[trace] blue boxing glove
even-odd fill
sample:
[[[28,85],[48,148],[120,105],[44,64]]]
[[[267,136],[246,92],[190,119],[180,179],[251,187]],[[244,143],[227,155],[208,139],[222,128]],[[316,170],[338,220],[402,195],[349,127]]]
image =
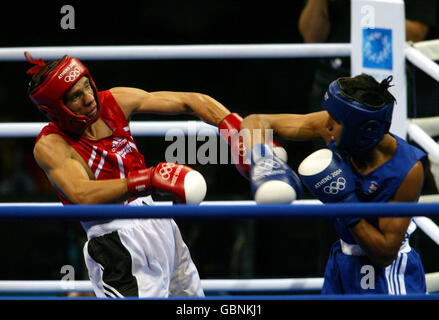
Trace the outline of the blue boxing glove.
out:
[[[350,165],[343,160],[339,154],[329,149],[324,148],[313,153],[303,160],[298,169],[299,176],[305,185],[315,197],[324,203],[353,202],[359,202],[355,192],[356,189],[355,176]],[[339,219],[342,224],[346,226],[351,226],[357,223],[362,218],[354,217],[344,217]]]
[[[289,167],[287,163],[275,155],[271,146],[267,144],[260,144],[253,147],[250,155],[251,159],[250,180],[251,190],[256,203],[261,204],[263,203],[268,204],[290,203],[302,196],[303,189],[299,178],[293,170]]]

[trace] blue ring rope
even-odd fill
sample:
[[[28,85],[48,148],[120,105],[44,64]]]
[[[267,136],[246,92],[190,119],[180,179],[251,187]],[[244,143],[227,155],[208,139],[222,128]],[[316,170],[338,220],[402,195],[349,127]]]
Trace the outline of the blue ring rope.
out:
[[[323,205],[319,204],[313,205],[308,204],[248,205],[226,206],[222,205],[202,206],[193,205],[155,206],[126,206],[109,204],[103,205],[79,205],[57,206],[0,206],[0,219],[59,219],[63,220],[92,219],[150,218],[216,219],[221,218],[225,219],[234,218],[242,219],[265,218],[327,218],[335,216],[342,217],[349,217],[354,216],[368,218],[382,216],[395,217],[430,216],[439,216],[439,203],[338,203]]]

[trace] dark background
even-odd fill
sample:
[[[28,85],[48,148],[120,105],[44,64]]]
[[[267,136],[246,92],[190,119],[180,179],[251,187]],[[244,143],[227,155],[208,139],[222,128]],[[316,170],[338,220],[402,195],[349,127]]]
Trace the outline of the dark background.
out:
[[[0,47],[64,46],[85,45],[220,44],[271,43],[303,43],[297,28],[298,18],[302,5],[301,1],[274,1],[258,3],[251,1],[196,1],[158,0],[151,1],[95,2],[89,1],[12,3],[0,11]],[[155,60],[133,61],[84,61],[100,90],[118,86],[131,86],[150,91],[162,90],[202,92],[215,98],[232,111],[240,113],[243,117],[252,113],[306,113],[308,109],[307,101],[316,59],[232,59],[228,60]],[[191,220],[177,221],[202,278],[322,277],[330,246],[337,236],[326,219],[268,220]],[[82,246],[86,238],[79,222],[27,221],[0,221],[0,280],[15,279],[61,279],[61,266],[68,264],[75,267],[77,279],[87,279],[82,256]],[[35,138],[11,139],[2,138],[0,142],[0,202],[58,201],[53,189],[33,159],[32,152]],[[29,79],[25,73],[29,64],[21,62],[0,62],[0,122],[47,121],[26,98],[26,86]],[[233,165],[192,165],[205,176],[208,184],[207,200],[252,200],[248,182],[238,174]],[[420,252],[426,272],[439,271],[437,256],[439,248],[419,229],[412,237],[412,245]],[[134,137],[150,165],[163,161],[166,148],[170,143],[161,138]],[[288,149],[290,165],[294,168],[317,146],[311,143],[279,141]],[[75,30],[63,30],[60,25],[62,15],[59,10],[67,3],[75,8]],[[188,117],[137,115],[132,120],[195,120]]]

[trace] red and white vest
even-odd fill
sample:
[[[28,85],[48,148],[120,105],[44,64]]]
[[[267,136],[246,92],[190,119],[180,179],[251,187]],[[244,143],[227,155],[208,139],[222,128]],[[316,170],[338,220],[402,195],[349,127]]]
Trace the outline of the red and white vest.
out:
[[[52,122],[45,126],[37,137],[37,141],[42,135],[57,134],[63,137],[65,141],[71,145],[82,157],[91,169],[94,175],[96,180],[102,180],[120,178],[126,178],[129,171],[146,168],[144,157],[139,151],[131,135],[128,122],[123,112],[118,104],[109,90],[98,93],[101,109],[100,116],[113,132],[110,136],[97,140],[92,140],[82,137],[72,135],[63,131],[56,123]],[[58,196],[63,204],[71,204],[71,202],[65,198],[58,192]]]

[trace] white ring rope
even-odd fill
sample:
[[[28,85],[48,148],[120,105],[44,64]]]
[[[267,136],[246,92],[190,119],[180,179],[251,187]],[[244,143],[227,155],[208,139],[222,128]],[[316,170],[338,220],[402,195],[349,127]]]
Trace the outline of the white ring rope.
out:
[[[407,60],[408,60],[423,71],[424,72],[434,79],[439,82],[439,65],[434,62],[434,61],[427,57],[418,50],[412,47],[406,47],[405,50],[405,55]]]
[[[205,292],[252,292],[263,291],[268,292],[321,291],[323,284],[324,278],[281,278],[277,279],[201,279],[201,284]],[[18,280],[2,280],[0,283],[0,292],[9,293],[61,293],[78,292],[85,293],[94,292],[90,281],[86,280],[69,281],[65,280],[40,280],[32,281],[26,280],[22,281]],[[439,272],[435,272],[426,274],[427,292],[431,293],[435,292],[439,292]]]
[[[180,135],[200,134],[212,136],[218,134],[218,130],[216,127],[201,121],[131,121],[129,124],[132,135],[137,136],[161,136],[165,137],[168,134],[173,136]],[[28,122],[26,123],[22,122],[20,123],[0,123],[0,138],[21,138],[36,137],[47,123],[45,122]]]
[[[414,48],[418,50],[424,55],[430,59],[433,60],[439,60],[439,38],[434,40],[420,41],[412,44]]]
[[[85,60],[120,60],[159,59],[241,59],[264,58],[270,59],[277,58],[292,58],[337,57],[350,56],[352,47],[350,43],[294,43],[290,44],[231,44],[197,45],[142,45],[120,46],[94,46],[18,47],[0,48],[0,61],[25,61],[24,51],[29,51],[35,58],[52,59],[57,59],[67,54]],[[425,41],[414,44],[414,48],[409,47],[405,50],[410,60],[424,70],[424,59],[418,55],[425,57],[424,52],[429,58],[437,56],[438,41]],[[435,54],[427,55],[430,51]]]
[[[85,46],[63,47],[20,47],[0,48],[0,61],[25,61],[24,51],[28,51],[36,58],[41,58],[50,60],[57,59],[67,54],[83,60],[125,60],[154,59],[244,59],[261,58],[272,59],[276,58],[325,57],[332,57],[349,56],[351,53],[351,43],[318,43],[308,44],[294,43],[292,44],[245,44],[195,45],[144,45],[122,46]]]
[[[435,141],[417,125],[414,123],[409,123],[407,127],[407,131],[411,138],[417,143],[428,153],[437,161],[439,162],[439,146],[437,142]]]
[[[209,292],[228,291],[226,292],[249,291],[316,291],[321,290],[323,283],[323,278],[285,278],[281,279],[202,279],[201,284],[204,291]],[[79,292],[93,292],[91,282],[87,280],[72,281],[62,280],[52,280],[22,281],[0,281],[0,292],[17,293],[56,293]]]
[[[408,125],[410,124],[414,124],[420,127],[425,133],[431,137],[434,137],[439,136],[439,116],[434,116],[436,117],[432,117],[412,118],[408,119]]]
[[[241,59],[264,58],[268,59],[279,58],[290,58],[339,57],[350,56],[352,47],[350,43],[293,43],[291,44],[228,44],[206,45],[142,45],[120,46],[92,46],[52,47],[20,47],[0,48],[0,61],[25,61],[24,51],[28,51],[36,57],[46,59],[57,59],[66,54],[85,60],[104,60],[175,59]],[[417,48],[425,52],[437,52],[437,42],[426,42],[414,44],[415,48],[407,47],[406,54],[413,63],[424,65],[424,56]],[[423,70],[423,66],[418,66]]]
[[[439,245],[439,228],[430,218],[424,217],[415,217],[413,218],[417,226],[421,229],[438,245]]]

